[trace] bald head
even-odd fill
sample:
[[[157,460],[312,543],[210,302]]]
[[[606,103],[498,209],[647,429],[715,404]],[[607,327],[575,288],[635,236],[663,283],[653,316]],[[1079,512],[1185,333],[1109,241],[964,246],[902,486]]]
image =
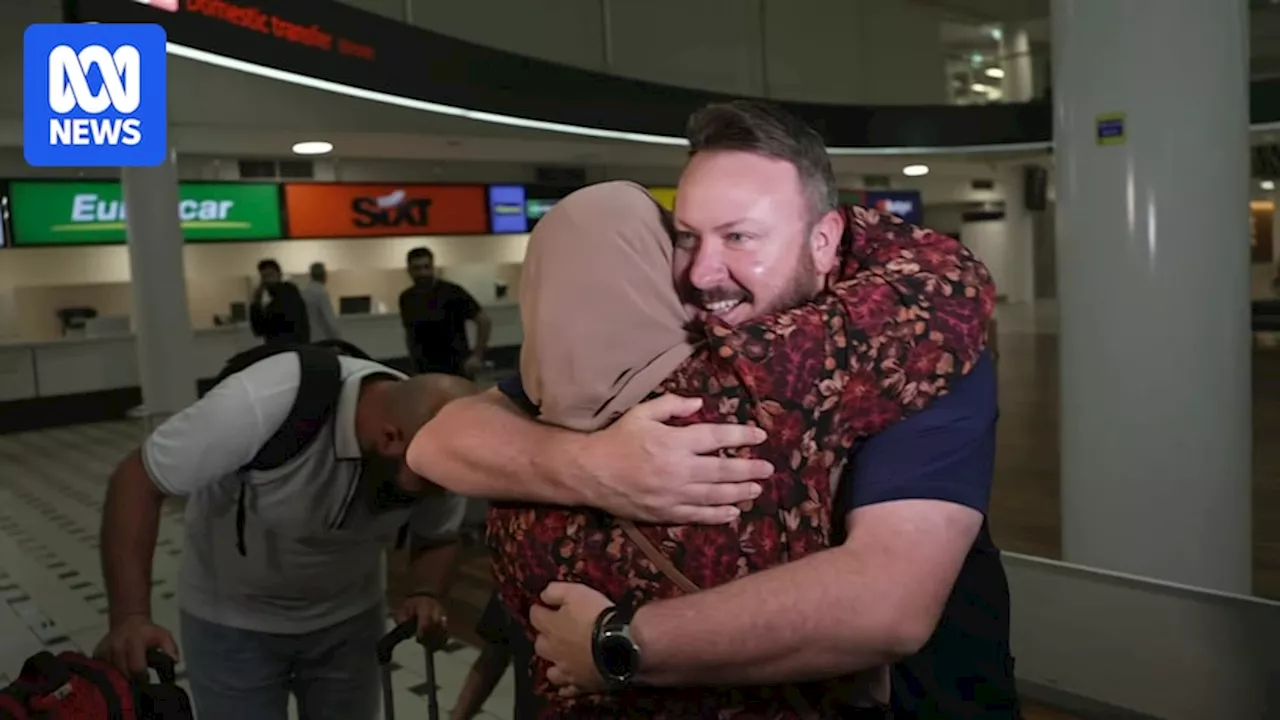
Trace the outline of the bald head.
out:
[[[405,462],[405,454],[416,433],[433,418],[447,404],[456,399],[476,394],[479,390],[475,384],[463,378],[440,374],[426,374],[398,381],[385,376],[364,385],[356,413],[356,432],[361,448],[363,466],[361,476],[370,487],[384,489],[377,492],[409,502],[429,492],[438,491],[438,487],[410,471]],[[393,486],[399,489],[392,492],[385,489]],[[391,505],[399,506],[398,500]]]
[[[475,383],[467,379],[452,375],[431,373],[414,376],[394,384],[389,389],[389,409],[392,420],[404,436],[410,438],[448,403],[456,399],[477,394],[480,390]]]

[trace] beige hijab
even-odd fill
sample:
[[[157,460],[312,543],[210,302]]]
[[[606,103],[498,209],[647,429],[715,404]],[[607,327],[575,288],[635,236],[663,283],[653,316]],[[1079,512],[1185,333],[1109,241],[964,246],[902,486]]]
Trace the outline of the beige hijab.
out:
[[[540,407],[540,420],[585,432],[603,427],[654,391],[694,350],[685,328],[690,318],[677,295],[672,278],[672,239],[660,207],[644,188],[633,183],[616,181],[585,187],[560,200],[536,225],[530,237],[521,277],[520,306],[524,337],[519,368],[528,397]]]

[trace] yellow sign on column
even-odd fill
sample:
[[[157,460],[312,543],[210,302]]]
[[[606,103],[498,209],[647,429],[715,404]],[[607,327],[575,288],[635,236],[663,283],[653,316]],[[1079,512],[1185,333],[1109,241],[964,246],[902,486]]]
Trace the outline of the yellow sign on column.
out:
[[[676,192],[676,188],[664,187],[655,188],[651,187],[647,188],[650,193],[659,203],[663,207],[669,211],[674,211]]]

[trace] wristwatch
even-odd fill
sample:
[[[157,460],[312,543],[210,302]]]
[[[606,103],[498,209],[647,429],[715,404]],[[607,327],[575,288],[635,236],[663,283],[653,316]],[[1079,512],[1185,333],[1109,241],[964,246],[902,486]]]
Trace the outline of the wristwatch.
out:
[[[598,672],[614,690],[631,686],[640,670],[640,650],[631,633],[631,623],[637,607],[632,603],[625,602],[602,611],[596,620],[592,640],[593,657]]]

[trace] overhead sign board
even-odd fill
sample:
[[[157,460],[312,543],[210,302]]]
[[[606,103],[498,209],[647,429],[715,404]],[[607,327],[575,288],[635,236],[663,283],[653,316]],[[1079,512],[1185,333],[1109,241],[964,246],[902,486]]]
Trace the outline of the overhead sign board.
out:
[[[658,202],[663,207],[669,211],[674,211],[676,194],[676,188],[666,187],[651,187],[647,190]]]
[[[127,212],[120,183],[103,181],[70,182],[54,181],[15,181],[10,183],[10,211],[14,246],[105,244],[125,242]],[[278,186],[268,183],[180,183],[177,211],[184,239],[191,241],[234,241],[276,239],[282,236]]]
[[[284,185],[284,206],[290,238],[341,238],[354,237],[485,234],[489,228],[489,208],[484,185],[428,185],[307,183]]]
[[[898,216],[910,223],[918,225],[923,222],[923,209],[920,191],[904,190],[898,191],[865,191],[865,205],[881,212]]]
[[[491,231],[495,234],[520,234],[529,232],[529,220],[526,213],[526,193],[523,185],[491,185],[488,189],[490,224]]]

